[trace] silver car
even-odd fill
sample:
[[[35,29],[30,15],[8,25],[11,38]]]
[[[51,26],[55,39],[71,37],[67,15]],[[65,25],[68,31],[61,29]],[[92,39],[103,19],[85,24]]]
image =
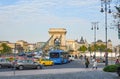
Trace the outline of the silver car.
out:
[[[8,68],[12,67],[12,63],[6,59],[4,58],[0,58],[0,69],[3,68],[8,67]]]
[[[13,67],[14,67],[20,70],[27,69],[31,69],[35,68],[38,69],[42,69],[42,65],[31,60],[17,60],[13,63]]]

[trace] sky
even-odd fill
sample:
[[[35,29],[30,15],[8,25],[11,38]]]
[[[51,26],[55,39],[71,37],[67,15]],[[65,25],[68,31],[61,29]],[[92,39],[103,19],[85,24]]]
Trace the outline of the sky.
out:
[[[50,28],[64,28],[67,30],[66,39],[67,40],[71,39],[74,40],[80,40],[81,36],[89,42],[87,43],[90,43],[94,41],[94,30],[91,30],[93,21],[94,22],[98,22],[98,24],[99,30],[97,30],[96,35],[96,39],[99,40],[99,39],[105,42],[105,25],[104,21],[105,17],[105,14],[100,12],[101,7],[101,3],[100,0],[0,0],[0,41],[6,41],[15,42],[19,40],[24,40],[30,43],[42,42],[46,42],[50,37],[48,32]],[[113,23],[114,18],[113,20],[112,14],[107,14],[108,16],[108,27],[107,38],[111,40],[113,44],[114,45],[118,45],[120,42],[118,38],[118,32]],[[111,7],[112,11],[115,11],[114,8],[115,5],[117,0],[112,0]],[[110,29],[110,27],[114,27],[115,29]]]

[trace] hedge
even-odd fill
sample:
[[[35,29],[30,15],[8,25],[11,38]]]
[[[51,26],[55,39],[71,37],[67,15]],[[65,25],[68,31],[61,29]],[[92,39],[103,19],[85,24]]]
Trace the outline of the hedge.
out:
[[[116,72],[118,66],[120,66],[120,64],[115,65],[117,64],[113,65],[109,65],[103,68],[103,71],[108,72]]]

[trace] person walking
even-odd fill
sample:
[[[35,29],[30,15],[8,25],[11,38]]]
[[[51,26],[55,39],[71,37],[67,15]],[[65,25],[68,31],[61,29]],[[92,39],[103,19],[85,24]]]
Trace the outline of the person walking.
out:
[[[115,64],[119,64],[120,63],[118,58],[117,57]]]
[[[88,58],[86,58],[85,63],[86,68],[88,68],[90,63]]]
[[[97,70],[97,63],[98,65],[96,58],[93,62],[93,65],[92,69],[96,68]]]

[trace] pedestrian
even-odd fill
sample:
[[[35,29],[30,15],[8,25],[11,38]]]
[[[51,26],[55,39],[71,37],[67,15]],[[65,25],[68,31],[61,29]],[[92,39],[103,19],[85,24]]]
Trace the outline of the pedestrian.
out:
[[[92,69],[96,68],[97,70],[97,63],[98,65],[96,58],[93,62],[93,65]]]
[[[117,57],[115,64],[119,64],[119,59]]]
[[[90,63],[88,58],[86,58],[85,63],[86,68],[88,68]]]
[[[83,59],[83,55],[80,55],[80,59],[82,60]]]
[[[93,59],[96,59],[96,57],[97,56],[93,55]]]
[[[85,61],[87,57],[87,56],[85,54],[84,59]]]

